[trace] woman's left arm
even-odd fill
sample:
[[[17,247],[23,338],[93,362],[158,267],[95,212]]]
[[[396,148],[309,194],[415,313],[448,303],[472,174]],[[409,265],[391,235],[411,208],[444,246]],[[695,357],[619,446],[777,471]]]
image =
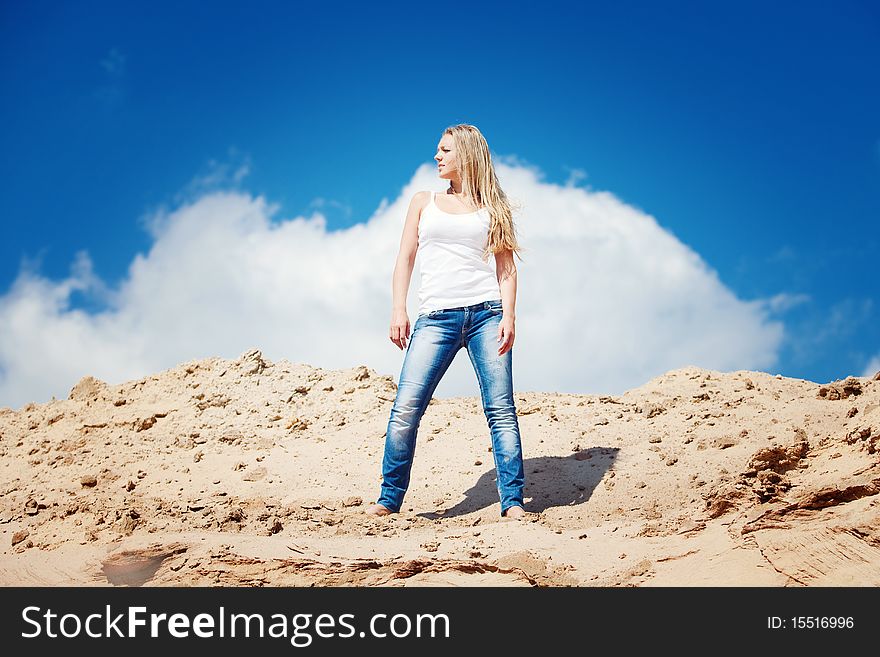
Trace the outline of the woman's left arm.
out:
[[[512,348],[515,335],[515,310],[517,286],[517,272],[512,251],[508,249],[495,253],[496,274],[501,294],[503,314],[499,327],[498,339],[499,343],[499,357]]]

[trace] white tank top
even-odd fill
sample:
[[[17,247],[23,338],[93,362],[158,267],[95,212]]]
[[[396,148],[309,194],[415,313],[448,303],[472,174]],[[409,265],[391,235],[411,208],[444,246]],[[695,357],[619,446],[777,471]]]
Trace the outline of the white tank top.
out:
[[[490,219],[489,211],[486,207],[470,213],[454,214],[440,210],[434,201],[434,192],[430,192],[429,202],[421,211],[418,227],[418,254],[420,263],[419,315],[439,309],[465,306],[501,298],[499,285],[496,276],[494,256],[490,254],[487,262],[482,261],[482,253],[487,244]]]

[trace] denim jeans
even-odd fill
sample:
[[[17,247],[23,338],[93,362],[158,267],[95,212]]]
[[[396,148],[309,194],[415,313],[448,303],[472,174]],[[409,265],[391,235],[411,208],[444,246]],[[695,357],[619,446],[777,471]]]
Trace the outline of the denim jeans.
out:
[[[523,506],[524,473],[520,435],[513,395],[512,374],[512,349],[498,357],[498,328],[502,314],[501,300],[492,300],[464,307],[437,310],[419,316],[414,324],[407,348],[387,429],[383,462],[383,479],[378,503],[395,513],[399,511],[409,484],[418,428],[424,412],[440,380],[461,348],[466,348],[479,382],[483,407],[490,429],[502,515],[511,505]]]

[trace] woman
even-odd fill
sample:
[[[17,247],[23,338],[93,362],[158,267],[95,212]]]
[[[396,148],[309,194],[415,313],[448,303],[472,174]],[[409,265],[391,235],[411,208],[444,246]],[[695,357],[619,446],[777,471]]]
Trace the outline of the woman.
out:
[[[502,517],[522,518],[524,477],[521,443],[512,387],[512,350],[515,333],[516,270],[513,255],[521,250],[516,240],[510,203],[498,184],[485,138],[475,126],[462,124],[445,129],[435,154],[439,176],[450,182],[445,194],[418,191],[410,201],[393,276],[393,306],[389,339],[406,353],[387,429],[380,498],[365,511],[378,517],[399,511],[408,487],[418,428],[423,414],[439,382],[459,350],[465,347],[476,373],[491,434]],[[411,333],[406,307],[407,293],[416,255],[420,256],[419,314]]]

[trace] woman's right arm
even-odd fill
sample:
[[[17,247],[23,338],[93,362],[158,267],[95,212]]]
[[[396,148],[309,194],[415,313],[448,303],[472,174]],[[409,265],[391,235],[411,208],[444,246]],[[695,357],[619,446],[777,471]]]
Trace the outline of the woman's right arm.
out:
[[[428,197],[428,192],[418,192],[412,197],[408,209],[392,280],[392,312],[389,336],[392,342],[401,349],[405,349],[410,335],[410,325],[406,307],[407,295],[418,247],[418,224],[421,210],[426,204]]]

